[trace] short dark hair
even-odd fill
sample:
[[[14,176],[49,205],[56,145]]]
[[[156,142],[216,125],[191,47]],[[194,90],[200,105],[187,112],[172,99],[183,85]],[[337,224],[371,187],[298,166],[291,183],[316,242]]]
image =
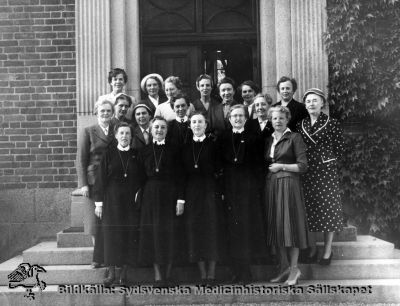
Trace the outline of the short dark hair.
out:
[[[161,121],[165,122],[167,129],[168,132],[168,122],[164,117],[160,116],[155,116],[150,122],[150,131],[152,131],[152,127],[155,121]]]
[[[178,93],[175,97],[172,98],[172,105],[174,105],[175,101],[179,99],[184,99],[187,105],[190,106],[190,103],[189,98],[185,93],[181,92],[182,93]]]
[[[211,88],[213,85],[213,80],[211,76],[207,74],[201,74],[201,75],[197,77],[196,82],[196,87],[200,86],[199,85],[199,82],[203,79],[205,79],[210,80],[211,84]]]
[[[234,80],[232,78],[228,77],[225,77],[219,81],[217,86],[218,88],[218,92],[219,90],[221,85],[224,84],[231,84],[234,90],[235,90],[236,85]]]
[[[280,83],[287,82],[287,81],[291,82],[293,90],[293,92],[296,92],[297,88],[297,82],[294,78],[290,78],[286,76],[282,76],[278,81],[276,87],[276,89],[279,93],[279,89]]]
[[[114,128],[114,135],[116,135],[119,129],[119,128],[124,127],[129,127],[131,132],[132,137],[133,135],[133,129],[132,125],[129,124],[129,123],[122,121],[118,123],[117,123]]]
[[[111,83],[113,77],[115,77],[119,74],[122,74],[124,79],[124,81],[126,84],[128,80],[128,76],[124,69],[118,68],[114,68],[110,70],[108,76],[108,83]]]
[[[239,85],[238,90],[241,94],[242,90],[242,87],[246,85],[247,86],[251,87],[255,93],[256,94],[258,94],[260,92],[260,88],[259,87],[254,81],[250,80],[247,80],[245,81]]]
[[[132,100],[131,97],[125,94],[120,94],[120,96],[119,94],[115,100],[114,105],[115,106],[117,105],[119,100],[123,100],[128,102],[130,108],[132,104]]]

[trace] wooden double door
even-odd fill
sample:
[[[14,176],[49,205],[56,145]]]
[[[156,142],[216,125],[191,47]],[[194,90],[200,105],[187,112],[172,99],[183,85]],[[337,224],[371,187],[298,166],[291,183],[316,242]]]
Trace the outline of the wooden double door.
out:
[[[193,98],[199,96],[195,87],[195,80],[201,74],[206,73],[211,75],[216,82],[225,75],[234,79],[238,85],[245,80],[260,81],[258,39],[258,0],[167,0],[141,0],[140,5],[142,50],[141,54],[141,76],[155,72],[160,74],[165,78],[171,75],[178,76],[182,79],[186,92]]]

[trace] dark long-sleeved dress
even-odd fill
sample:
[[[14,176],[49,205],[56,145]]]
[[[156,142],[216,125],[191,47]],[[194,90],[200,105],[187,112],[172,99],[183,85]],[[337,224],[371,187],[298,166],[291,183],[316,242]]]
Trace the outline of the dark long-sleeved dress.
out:
[[[113,265],[120,266],[124,264],[135,264],[137,256],[138,244],[139,212],[135,203],[135,195],[143,180],[143,173],[140,169],[138,162],[136,150],[131,149],[128,151],[119,151],[116,146],[110,146],[103,158],[99,170],[99,174],[94,187],[94,200],[103,202],[103,213],[101,226],[103,231],[104,261],[105,265]]]
[[[301,173],[307,171],[307,166],[306,147],[300,134],[289,131],[285,133],[277,143],[274,151],[273,158],[270,157],[271,147],[274,139],[270,137],[266,144],[265,157],[267,164],[275,163],[290,164],[297,164],[300,169],[300,173],[285,171],[279,171],[275,173],[269,172],[266,181],[265,192],[267,219],[268,228],[266,241],[269,246],[307,248],[307,221],[303,194],[300,177]]]
[[[303,119],[308,117],[308,113],[306,109],[304,104],[293,99],[288,103],[287,107],[289,108],[291,114],[291,118],[288,124],[288,126],[292,132],[299,132],[299,131],[295,129],[297,128],[297,123],[301,121]],[[281,101],[277,102],[272,106],[278,106],[283,105]]]
[[[266,139],[272,135],[273,131],[274,131],[271,123],[270,120],[268,120],[263,130],[262,131],[259,122],[259,121],[256,117],[256,119],[249,119],[246,121],[245,128],[249,133],[253,135],[257,135],[265,139]]]
[[[175,243],[175,228],[174,223],[176,216],[176,204],[178,196],[178,188],[179,186],[178,181],[181,174],[179,160],[179,153],[177,147],[167,143],[164,145],[157,145],[152,143],[142,149],[139,154],[139,158],[146,174],[147,180],[144,186],[142,197],[139,248],[139,261],[143,264],[163,264],[172,263],[174,259]]]
[[[309,171],[303,175],[304,182],[305,202],[307,212],[309,229],[313,232],[329,232],[340,231],[343,226],[343,215],[339,190],[339,182],[337,164],[337,159],[341,157],[343,150],[343,131],[336,119],[330,117],[322,112],[312,127],[311,122],[309,117],[298,124],[298,129],[302,136],[307,146],[307,156],[309,163]]]
[[[262,166],[262,149],[258,138],[249,134],[246,130],[240,134],[233,133],[231,128],[223,133],[219,142],[224,175],[224,189],[229,245],[230,256],[236,261],[247,263],[253,258],[265,256],[266,249],[265,244],[265,239],[261,215],[260,198],[257,183],[257,173],[259,173],[258,167]]]
[[[212,137],[206,137],[203,142],[196,142],[191,139],[183,148],[182,153],[185,181],[185,207],[183,216],[185,221],[185,230],[187,238],[188,247],[189,261],[194,262],[209,260],[216,260],[219,258],[220,238],[220,223],[221,208],[216,198],[216,189],[217,187],[216,176],[220,169],[220,165],[217,150],[217,146]]]
[[[166,140],[176,146],[182,146],[188,142],[192,137],[192,132],[190,128],[190,121],[188,120],[185,122],[179,122],[176,120],[174,120],[168,123],[168,131],[167,135]]]

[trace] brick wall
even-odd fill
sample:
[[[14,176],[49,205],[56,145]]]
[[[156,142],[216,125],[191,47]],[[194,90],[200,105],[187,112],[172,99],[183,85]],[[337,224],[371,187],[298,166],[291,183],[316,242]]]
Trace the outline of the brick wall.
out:
[[[70,225],[70,192],[77,184],[75,167],[77,118],[76,113],[76,67],[75,44],[75,0],[0,0],[0,193],[0,261],[11,257],[45,238],[55,238],[55,234]]]
[[[0,189],[21,188],[61,188],[76,187],[75,167],[74,162],[76,154],[76,82],[75,37],[75,11],[74,0],[0,0],[0,105],[1,109],[0,122]]]

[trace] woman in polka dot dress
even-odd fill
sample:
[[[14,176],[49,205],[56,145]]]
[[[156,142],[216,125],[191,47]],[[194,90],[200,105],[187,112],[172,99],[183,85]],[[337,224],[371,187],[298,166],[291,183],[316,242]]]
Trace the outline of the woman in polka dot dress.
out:
[[[322,265],[329,265],[332,257],[332,243],[334,232],[341,231],[343,226],[343,216],[339,190],[339,183],[337,165],[337,159],[341,156],[343,149],[343,132],[337,120],[329,117],[321,111],[326,102],[324,93],[315,87],[307,90],[303,97],[303,101],[310,116],[298,123],[297,130],[302,136],[307,147],[307,157],[309,165],[308,172],[304,174],[303,183],[309,230],[312,232],[324,232],[324,251],[319,262]],[[308,258],[316,258],[316,254],[317,250],[315,244],[311,248],[310,253]]]

